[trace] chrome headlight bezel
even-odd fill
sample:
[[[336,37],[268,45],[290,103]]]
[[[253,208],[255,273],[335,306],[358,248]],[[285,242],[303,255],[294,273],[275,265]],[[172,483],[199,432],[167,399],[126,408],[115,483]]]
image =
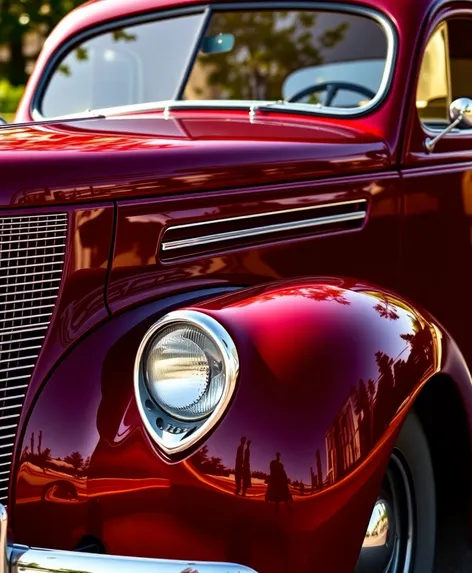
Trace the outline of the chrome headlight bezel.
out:
[[[146,333],[138,349],[135,362],[134,375],[134,388],[138,409],[145,427],[150,436],[167,455],[180,453],[190,448],[215,426],[226,410],[235,391],[239,369],[239,359],[235,344],[227,331],[217,320],[202,312],[194,310],[171,311],[155,323]],[[148,352],[161,332],[170,326],[180,324],[199,329],[210,339],[217,348],[224,363],[225,377],[224,388],[220,399],[216,406],[210,414],[203,419],[188,421],[180,419],[166,412],[156,401],[151,394],[146,380],[145,367]]]

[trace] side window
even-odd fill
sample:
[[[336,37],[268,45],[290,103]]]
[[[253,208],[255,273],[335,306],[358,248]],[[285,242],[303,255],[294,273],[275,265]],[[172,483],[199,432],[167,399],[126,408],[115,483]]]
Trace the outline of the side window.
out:
[[[449,66],[448,47],[448,30],[445,22],[434,33],[429,41],[424,54],[420,71],[416,101],[417,110],[421,121],[429,127],[442,127],[449,123],[448,116],[448,110],[451,99]]]
[[[44,118],[83,112],[88,109],[92,109],[172,99],[181,81],[189,55],[201,26],[203,14],[199,13],[171,19],[160,20],[119,29],[96,36],[77,46],[68,53],[56,67],[46,88],[40,106],[40,110]]]
[[[440,26],[431,37],[424,54],[419,78],[416,103],[420,119],[424,125],[430,128],[442,129],[450,123],[449,116],[449,106],[455,100],[462,97],[472,98],[472,44],[469,40],[472,36],[472,18],[452,18]]]

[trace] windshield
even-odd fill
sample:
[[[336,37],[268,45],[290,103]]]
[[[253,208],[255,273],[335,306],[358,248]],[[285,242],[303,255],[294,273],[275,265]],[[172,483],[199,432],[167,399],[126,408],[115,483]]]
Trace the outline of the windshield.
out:
[[[71,50],[57,65],[43,94],[39,112],[48,117],[79,113],[89,110],[173,100],[204,105],[246,105],[250,102],[283,102],[292,106],[302,104],[316,110],[322,106],[325,111],[352,113],[371,105],[383,96],[391,69],[393,49],[388,27],[383,21],[360,12],[350,13],[331,10],[265,10],[213,11],[208,19],[204,12],[161,19],[103,33],[88,40]]]

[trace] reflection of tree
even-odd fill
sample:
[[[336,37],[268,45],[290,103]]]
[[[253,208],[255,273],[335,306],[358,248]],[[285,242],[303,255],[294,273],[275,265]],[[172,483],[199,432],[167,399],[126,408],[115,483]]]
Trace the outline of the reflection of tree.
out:
[[[209,29],[209,36],[224,33],[233,34],[236,40],[234,49],[229,53],[198,56],[198,64],[207,67],[209,72],[207,79],[208,84],[218,89],[220,98],[235,99],[276,100],[282,99],[282,84],[289,74],[299,69],[322,64],[323,60],[320,49],[333,47],[342,40],[348,27],[348,23],[342,23],[332,29],[324,30],[317,36],[315,31],[317,16],[316,12],[268,11],[240,11],[215,14]]]
[[[192,458],[192,462],[197,469],[206,474],[220,476],[229,476],[230,470],[226,468],[222,462],[222,459],[218,457],[208,455],[208,447],[204,445]]]
[[[381,351],[375,353],[378,375],[376,380],[360,380],[357,385],[352,387],[350,394],[326,433],[327,483],[334,483],[345,475],[371,451],[373,446],[377,443],[411,391],[425,376],[432,364],[434,339],[429,327],[420,321],[417,317],[413,317],[410,332],[399,336],[406,344],[404,349],[394,358]],[[399,316],[400,308],[392,304],[392,312]]]
[[[269,476],[269,474],[263,471],[257,470],[251,472],[251,476],[257,479],[265,480],[266,484]]]
[[[379,314],[383,318],[391,320],[398,320],[399,316],[394,309],[393,304],[392,306],[386,298],[374,306],[374,308]]]
[[[41,468],[45,472],[48,465],[51,460],[52,460],[50,448],[42,449],[42,433],[40,430],[38,437],[38,444],[35,452],[35,432],[32,433],[30,439],[30,447],[26,446],[23,450],[21,456],[22,462],[27,461],[34,464]]]
[[[76,474],[76,476],[83,467],[84,463],[84,461],[83,457],[80,453],[80,452],[74,451],[76,452],[72,452],[69,456],[64,457],[64,462],[65,462],[69,464],[73,467]]]
[[[69,474],[73,474],[77,477],[84,476],[88,470],[90,465],[90,456],[84,460],[83,456],[80,452],[75,451],[63,458],[59,457],[52,457],[50,448],[42,449],[42,443],[43,435],[41,430],[38,434],[38,443],[36,447],[35,433],[33,431],[30,437],[30,445],[25,447],[22,451],[21,456],[21,463],[30,463],[42,469],[44,473],[48,470]]]
[[[121,41],[127,42],[136,41],[136,35],[128,33],[123,29],[119,29],[112,32],[108,35],[114,43]],[[88,50],[85,46],[87,45],[79,45],[73,52],[77,61],[80,62],[89,61],[89,56]],[[71,71],[69,66],[65,63],[70,56],[70,54],[57,68],[58,72],[67,77],[71,76]]]
[[[298,296],[302,296],[318,302],[335,302],[345,306],[350,306],[351,302],[345,296],[347,290],[331,285],[319,285],[315,286],[307,286],[283,288],[283,289],[275,291],[269,291],[258,295],[258,300],[265,302],[265,301],[276,300],[282,297],[289,296],[289,297]],[[252,299],[248,298],[238,302],[239,307],[252,303]]]

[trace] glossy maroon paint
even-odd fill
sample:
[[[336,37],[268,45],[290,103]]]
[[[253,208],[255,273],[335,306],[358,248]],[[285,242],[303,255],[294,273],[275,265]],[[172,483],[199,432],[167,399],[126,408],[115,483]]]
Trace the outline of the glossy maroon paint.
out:
[[[307,279],[235,292],[193,306],[220,320],[236,342],[241,360],[241,372],[236,394],[227,414],[205,442],[205,450],[195,446],[186,461],[169,464],[145,433],[134,400],[132,374],[135,352],[146,329],[155,318],[148,304],[146,311],[125,313],[105,324],[78,346],[57,369],[33,409],[23,436],[22,456],[15,488],[15,533],[20,542],[52,543],[54,547],[74,547],[84,535],[96,535],[111,553],[187,559],[230,560],[249,565],[261,573],[302,572],[321,567],[323,571],[351,572],[397,431],[414,398],[429,377],[439,371],[460,370],[459,385],[466,401],[472,400],[472,385],[453,344],[427,315],[421,315],[405,301],[374,286],[335,279]],[[291,480],[293,503],[277,508],[265,500],[264,476],[277,451]],[[234,495],[234,475],[220,475],[233,467],[236,450],[242,434],[252,441],[251,470],[259,473],[244,497]],[[354,416],[359,432],[350,444],[341,444],[339,431],[344,416]],[[41,434],[41,449],[50,448],[52,460],[43,464],[40,454],[31,457],[25,449],[37,444]],[[349,523],[349,533],[343,540],[343,552],[338,552],[338,532]],[[73,469],[74,451],[76,459],[88,460],[85,469]]]
[[[232,114],[225,112],[216,115],[196,112],[180,114],[174,119],[166,120],[159,114],[140,118],[82,121],[71,124],[25,129],[11,128],[0,131],[0,159],[2,166],[2,180],[0,184],[0,206],[43,204],[167,195],[190,190],[194,192],[232,187],[254,185],[333,176],[385,170],[392,164],[385,143],[379,138],[351,128],[332,125],[307,125],[305,121],[279,117],[262,119],[251,125],[247,113]],[[24,162],[29,165],[27,170],[17,168]]]
[[[417,119],[414,98],[421,49],[437,19],[446,13],[448,3],[425,0],[368,0],[364,3],[390,15],[400,37],[394,80],[386,101],[368,116],[351,120],[266,114],[251,123],[246,112],[177,112],[168,120],[160,112],[0,131],[0,207],[10,213],[67,210],[71,219],[68,259],[60,301],[28,393],[17,448],[17,472],[12,482],[12,508],[17,542],[72,549],[87,535],[101,540],[109,553],[191,559],[229,560],[249,564],[260,572],[289,573],[312,570],[352,572],[373,503],[398,429],[421,388],[436,371],[450,375],[472,428],[472,396],[470,376],[453,338],[471,363],[469,291],[472,283],[470,152],[472,141],[449,136],[431,157],[424,153],[424,133]],[[222,322],[234,337],[242,358],[238,392],[228,412],[211,436],[184,461],[171,463],[157,451],[142,427],[133,397],[132,372],[136,349],[146,328],[169,308],[186,306],[184,298],[210,287],[262,285],[304,275],[361,277],[362,282],[321,279],[251,289],[199,306]],[[229,249],[222,246],[174,261],[162,261],[158,255],[163,233],[168,226],[353,199],[368,199],[368,217],[361,231],[319,235],[306,233],[278,240],[248,240]],[[64,41],[99,22],[184,4],[169,0],[100,0],[74,12],[56,29],[43,50],[16,119],[30,120],[31,99],[50,57]],[[264,477],[258,478],[245,499],[234,496],[232,479],[218,474],[230,469],[242,434],[253,440],[251,467],[263,477],[277,450],[293,482],[293,506],[276,509],[264,500]],[[326,446],[357,397],[362,414],[354,412],[359,430],[358,458],[346,464],[346,451],[332,438],[333,449]],[[441,326],[415,305],[390,291],[403,292],[438,317]],[[27,455],[36,448],[51,448],[51,461]],[[329,472],[328,450],[340,470]],[[177,293],[186,293],[180,302],[164,301]],[[224,469],[209,460],[220,457]]]

